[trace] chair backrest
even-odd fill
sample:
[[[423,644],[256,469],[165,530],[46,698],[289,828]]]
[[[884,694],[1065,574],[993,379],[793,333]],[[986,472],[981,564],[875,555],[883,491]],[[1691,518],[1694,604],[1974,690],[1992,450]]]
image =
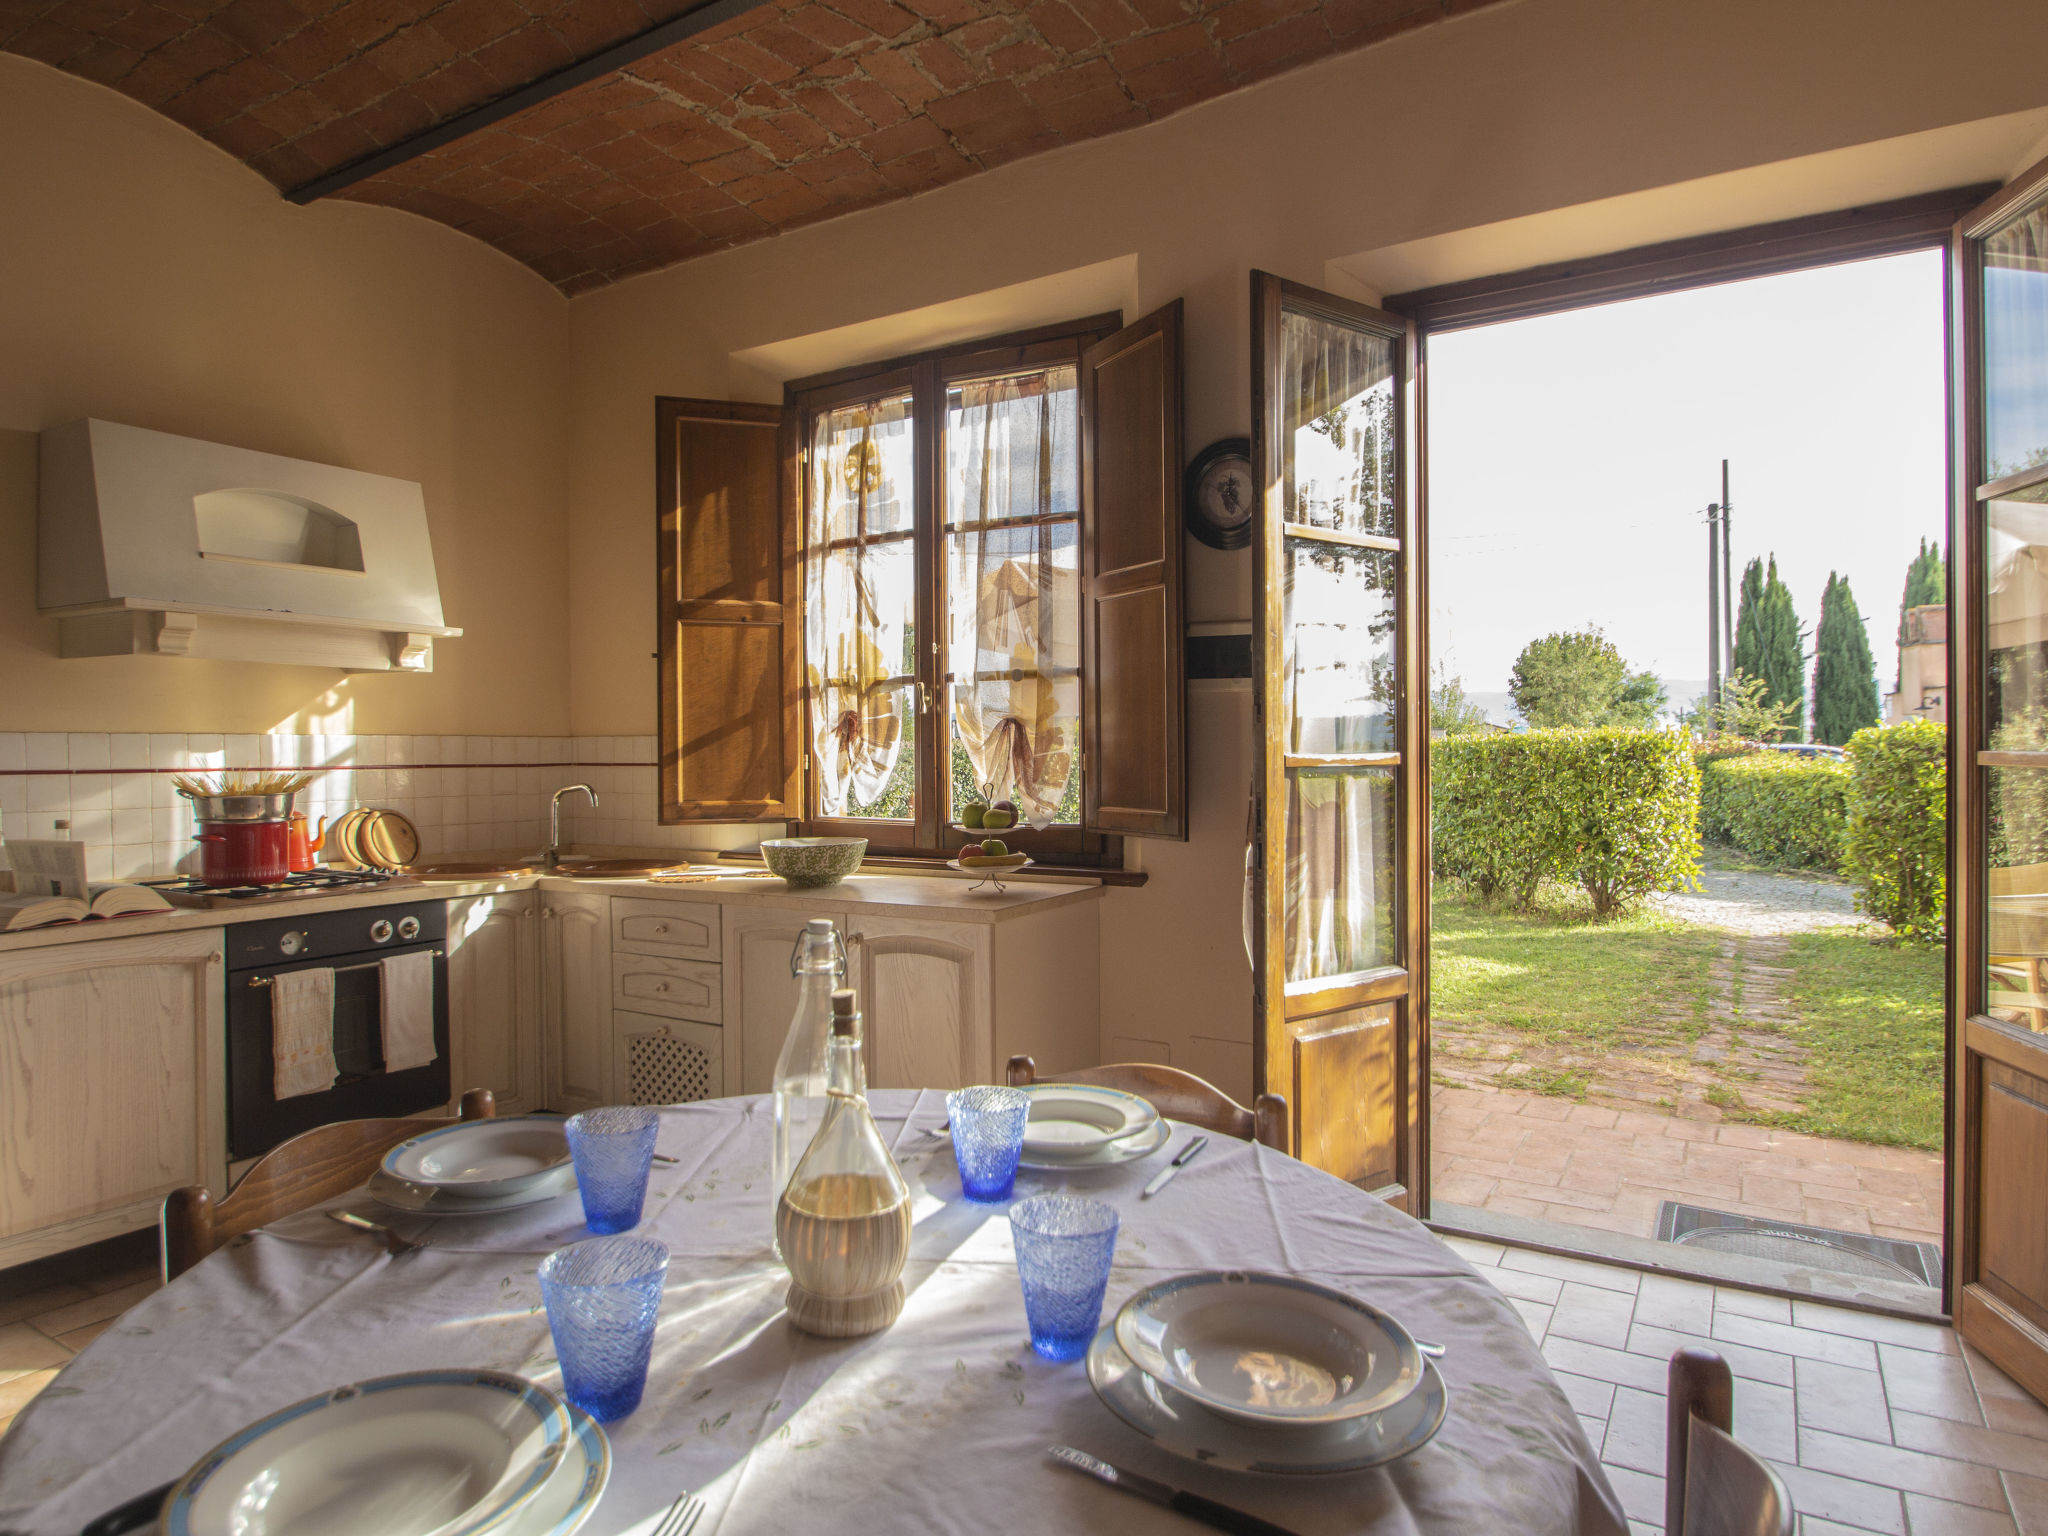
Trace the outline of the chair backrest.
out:
[[[1282,1152],[1288,1151],[1288,1111],[1283,1095],[1262,1093],[1249,1110],[1200,1077],[1168,1066],[1132,1063],[1093,1067],[1060,1074],[1043,1081],[1098,1085],[1137,1094],[1151,1102],[1162,1115],[1240,1140],[1254,1141]],[[1038,1081],[1032,1056],[1018,1055],[1009,1058],[1006,1078],[1010,1086],[1028,1086]]]
[[[1687,1346],[1672,1354],[1668,1372],[1666,1500],[1666,1536],[1793,1536],[1795,1513],[1789,1492],[1773,1468],[1732,1437],[1732,1375],[1725,1361],[1712,1351]]]
[[[345,1192],[364,1182],[391,1148],[404,1140],[455,1122],[442,1118],[387,1118],[337,1122],[311,1129],[276,1146],[253,1165],[231,1193],[217,1203],[203,1184],[175,1189],[165,1200],[160,1222],[165,1280],[175,1279],[231,1238]],[[490,1119],[495,1113],[494,1095],[487,1089],[472,1089],[461,1098],[460,1120]]]

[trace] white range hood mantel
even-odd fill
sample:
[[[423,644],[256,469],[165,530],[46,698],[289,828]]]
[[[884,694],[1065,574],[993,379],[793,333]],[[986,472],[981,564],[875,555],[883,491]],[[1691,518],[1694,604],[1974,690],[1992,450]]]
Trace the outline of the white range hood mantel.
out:
[[[150,654],[378,670],[431,671],[434,641],[463,633],[444,624],[420,484],[87,418],[40,434],[38,607],[60,621],[60,650],[65,657]]]

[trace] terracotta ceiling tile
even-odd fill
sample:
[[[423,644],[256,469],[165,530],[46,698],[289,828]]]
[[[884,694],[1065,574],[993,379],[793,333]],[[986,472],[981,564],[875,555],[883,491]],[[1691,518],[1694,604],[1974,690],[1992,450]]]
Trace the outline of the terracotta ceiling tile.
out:
[[[975,75],[972,68],[956,49],[943,39],[931,38],[918,43],[912,51],[916,62],[943,93],[960,90],[974,83]]]
[[[837,88],[837,95],[876,128],[887,127],[905,121],[910,115],[910,109],[892,93],[868,80],[852,79],[841,83]]]
[[[919,25],[919,18],[891,0],[824,0],[830,8],[865,26],[885,40],[899,38]]]
[[[686,7],[657,7],[654,14],[631,0],[576,0],[575,4],[556,9],[549,18],[549,24],[576,58],[598,52],[665,20]]]
[[[655,145],[638,134],[624,134],[618,138],[587,149],[581,157],[585,162],[607,172],[623,167],[655,159],[667,159]],[[572,182],[582,178],[571,177]]]
[[[958,51],[971,57],[1008,42],[1016,36],[1011,20],[1001,16],[980,16],[966,24],[947,31],[943,34],[948,42]]]
[[[894,126],[877,130],[855,141],[854,146],[877,165],[915,152],[948,146],[950,142],[943,130],[927,117],[919,116]]]
[[[749,28],[742,36],[745,42],[772,55],[798,70],[809,68],[832,57],[833,51],[798,31],[779,22]]]
[[[559,36],[543,23],[531,22],[516,32],[471,52],[469,57],[504,89],[513,89],[531,80],[573,64],[576,58]]]
[[[1135,11],[1147,29],[1157,29],[1173,26],[1190,19],[1199,19],[1206,9],[1201,0],[1128,0],[1131,9]]]
[[[326,120],[332,110],[305,88],[299,87],[287,91],[273,98],[259,102],[249,108],[249,114],[274,131],[284,140],[295,139]]]
[[[193,25],[188,19],[158,5],[142,5],[132,8],[97,34],[107,40],[125,47],[145,52],[157,48]]]
[[[231,0],[211,17],[210,24],[255,54],[284,39],[306,24],[306,18],[285,0]]]
[[[249,165],[280,189],[302,183],[323,172],[324,167],[313,159],[297,142],[287,142],[270,151],[251,158]]]
[[[642,136],[659,146],[672,158],[687,163],[696,163],[745,147],[748,141],[733,131],[698,118],[680,116],[665,122],[651,125],[641,130]]]
[[[821,4],[803,3],[783,12],[785,24],[795,31],[829,49],[838,49],[868,42],[876,35],[871,29]]]
[[[449,42],[454,53],[465,54],[506,36],[526,25],[530,18],[513,0],[451,0],[432,12],[427,25]]]
[[[722,94],[721,99],[729,99],[757,83],[757,76],[729,62],[719,53],[711,49],[689,48],[687,69],[706,84]],[[678,53],[687,45],[679,45]]]
[[[1312,11],[1224,44],[1224,65],[1236,79],[1249,80],[1278,72],[1329,53],[1331,39],[1320,15]]]
[[[1121,0],[1068,0],[1078,14],[1105,42],[1114,44],[1136,36],[1146,25],[1142,18]]]
[[[138,51],[103,40],[93,40],[67,60],[64,67],[69,71],[101,84],[113,86],[139,65],[145,55]]]
[[[781,226],[826,210],[834,206],[816,192],[799,184],[792,184],[781,192],[752,204],[752,211],[768,223]]]
[[[1068,53],[1076,53],[1092,47],[1098,40],[1098,36],[1065,0],[1038,0],[1027,12],[1027,18],[1034,30],[1054,47]]]
[[[843,139],[857,138],[870,131],[875,125],[831,91],[823,88],[807,88],[789,93],[793,104],[810,116],[829,132]]]
[[[1443,0],[1327,0],[1325,11],[1326,20],[1334,36],[1349,42],[1387,37],[1439,19],[1444,13]]]

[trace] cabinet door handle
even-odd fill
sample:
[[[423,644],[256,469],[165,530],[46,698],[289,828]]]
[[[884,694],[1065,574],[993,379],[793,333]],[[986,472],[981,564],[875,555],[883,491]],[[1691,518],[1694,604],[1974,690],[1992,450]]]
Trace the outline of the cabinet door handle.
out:
[[[666,935],[668,931],[667,924],[659,924],[655,926],[654,932],[658,935]]]
[[[654,991],[658,993],[665,993],[669,991],[669,984],[666,982],[661,982],[654,987]]]

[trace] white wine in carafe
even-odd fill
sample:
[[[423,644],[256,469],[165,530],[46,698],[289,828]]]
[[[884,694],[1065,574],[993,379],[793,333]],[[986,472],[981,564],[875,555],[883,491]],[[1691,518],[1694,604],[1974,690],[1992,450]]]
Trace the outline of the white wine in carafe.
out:
[[[833,1338],[876,1332],[892,1323],[904,1304],[901,1274],[909,1251],[912,1227],[909,1189],[874,1124],[866,1102],[857,1015],[851,990],[832,993],[832,1031],[827,1064],[828,1092],[825,1119],[778,1199],[775,1226],[778,1246],[792,1277],[785,1304],[793,1327]]]

